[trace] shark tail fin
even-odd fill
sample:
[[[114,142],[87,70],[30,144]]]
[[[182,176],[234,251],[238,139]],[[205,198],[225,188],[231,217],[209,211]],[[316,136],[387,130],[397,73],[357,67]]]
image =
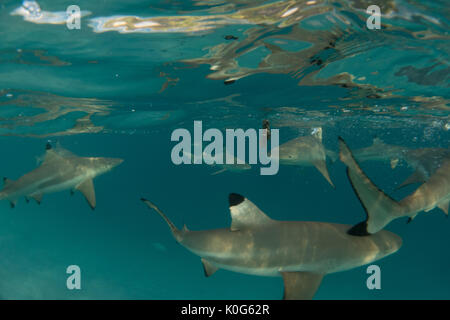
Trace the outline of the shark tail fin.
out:
[[[178,242],[181,240],[182,233],[172,222],[157,206],[148,200],[144,198],[141,198],[141,202],[142,201],[150,208],[156,211],[165,221],[168,225],[173,235]]]
[[[352,227],[347,233],[361,236],[375,233],[383,228],[391,221],[403,215],[403,208],[399,203],[388,196],[373,183],[362,170],[354,158],[350,150],[343,139],[339,137],[340,153],[340,158],[343,163],[347,165],[347,175],[355,193],[358,197],[367,214],[366,220]]]

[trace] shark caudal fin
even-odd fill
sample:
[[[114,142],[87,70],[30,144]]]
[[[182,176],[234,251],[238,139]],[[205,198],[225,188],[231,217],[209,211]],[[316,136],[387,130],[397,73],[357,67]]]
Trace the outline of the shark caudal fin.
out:
[[[356,225],[347,232],[352,235],[366,235],[375,233],[385,227],[390,221],[403,215],[403,208],[399,203],[388,196],[373,183],[362,170],[354,158],[352,153],[343,139],[339,136],[340,155],[340,159],[347,167],[347,175],[355,192],[366,212],[367,216],[366,220]]]
[[[181,239],[182,235],[182,231],[179,230],[170,220],[157,206],[148,200],[144,198],[141,198],[141,202],[142,201],[150,208],[156,211],[165,221],[168,225],[173,235],[177,241],[178,243]]]

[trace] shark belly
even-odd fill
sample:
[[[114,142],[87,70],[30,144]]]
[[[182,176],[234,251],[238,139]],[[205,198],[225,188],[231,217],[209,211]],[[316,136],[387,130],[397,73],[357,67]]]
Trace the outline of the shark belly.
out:
[[[41,185],[38,189],[38,192],[44,194],[53,193],[65,190],[73,189],[82,182],[84,181],[84,178],[80,176],[75,176],[67,179],[65,178],[57,178],[47,181]]]

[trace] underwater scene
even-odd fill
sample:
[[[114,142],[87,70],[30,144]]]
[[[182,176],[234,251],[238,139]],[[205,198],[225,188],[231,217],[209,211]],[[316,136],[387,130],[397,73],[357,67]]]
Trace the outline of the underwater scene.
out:
[[[0,299],[111,299],[188,300],[370,299],[450,299],[450,222],[448,215],[450,196],[450,5],[445,0],[126,0],[42,0],[36,1],[0,0],[0,178]]]

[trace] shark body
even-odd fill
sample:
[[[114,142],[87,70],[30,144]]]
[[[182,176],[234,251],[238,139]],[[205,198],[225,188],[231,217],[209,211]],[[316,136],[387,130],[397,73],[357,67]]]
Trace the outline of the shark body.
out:
[[[409,222],[421,211],[427,212],[437,207],[444,211],[448,216],[448,211],[450,199],[450,157],[441,160],[441,164],[427,180],[411,194],[400,201],[396,201],[387,195],[374,184],[361,168],[350,150],[342,138],[339,139],[340,149],[340,158],[343,163],[347,165],[347,174],[354,190],[362,204],[367,214],[366,220],[355,226],[349,233],[359,235],[375,233],[382,229],[393,220],[402,217],[409,217]]]
[[[384,230],[374,235],[362,237],[353,236],[346,233],[351,226],[320,222],[278,221],[270,218],[249,200],[240,195],[230,194],[229,201],[232,223],[230,228],[200,231],[191,231],[184,227],[181,231],[172,223],[161,210],[148,200],[142,199],[149,207],[157,211],[168,224],[176,240],[187,249],[201,258],[206,276],[210,276],[220,268],[240,273],[262,276],[283,277],[285,287],[284,294],[284,299],[312,299],[324,275],[331,273],[348,270],[360,266],[371,263],[395,252],[400,248],[402,241],[400,237],[390,232]]]
[[[359,161],[363,162],[366,161],[383,161],[381,162],[389,161],[393,169],[397,166],[398,162],[404,158],[404,154],[408,149],[402,146],[392,145],[384,143],[380,138],[374,138],[372,145],[367,147],[355,150],[353,152],[354,157]]]
[[[280,164],[284,165],[307,166],[315,166],[329,183],[334,187],[334,185],[329,175],[326,163],[327,156],[333,160],[338,157],[332,151],[326,150],[322,143],[322,128],[316,128],[310,136],[302,136],[291,140],[279,146],[279,160]]]
[[[376,161],[389,162],[393,170],[398,165],[400,161],[404,161],[410,168],[415,172],[397,187],[400,188],[413,183],[423,183],[428,180],[447,158],[450,158],[450,150],[443,148],[424,148],[412,149],[402,146],[388,144],[384,142],[379,138],[375,138],[371,146],[355,150],[352,152],[354,157],[358,162],[371,161]]]
[[[115,158],[81,157],[75,155],[69,151],[60,147],[53,149],[50,144],[47,144],[46,151],[43,161],[39,167],[24,175],[15,181],[4,178],[4,187],[0,192],[0,200],[6,199],[10,201],[11,207],[15,206],[19,198],[23,196],[27,199],[33,198],[40,204],[43,195],[64,190],[78,190],[83,193],[91,208],[94,209],[96,205],[95,192],[93,182],[93,178],[110,170],[119,164],[124,160]]]

